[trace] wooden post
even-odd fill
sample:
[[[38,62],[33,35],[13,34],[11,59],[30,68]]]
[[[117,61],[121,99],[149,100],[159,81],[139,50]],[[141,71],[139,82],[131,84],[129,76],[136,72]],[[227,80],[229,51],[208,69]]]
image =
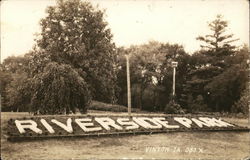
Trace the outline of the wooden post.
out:
[[[175,79],[176,69],[177,68],[173,67],[173,97],[175,97]]]
[[[129,62],[129,55],[126,55],[126,62],[127,76],[127,93],[128,99],[127,97],[128,103],[128,114],[130,118],[131,115],[131,98],[130,83],[130,77]]]
[[[172,61],[173,73],[173,101],[175,98],[175,78],[176,72],[176,68],[178,64],[178,62],[176,62]]]

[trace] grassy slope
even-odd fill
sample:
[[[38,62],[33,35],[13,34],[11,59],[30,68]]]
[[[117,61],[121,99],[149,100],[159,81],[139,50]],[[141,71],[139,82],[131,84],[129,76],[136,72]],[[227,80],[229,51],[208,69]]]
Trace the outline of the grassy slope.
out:
[[[249,155],[249,133],[245,132],[177,132],[173,133],[146,135],[112,137],[79,138],[69,139],[71,138],[63,139],[56,139],[35,141],[23,142],[9,142],[4,138],[4,134],[2,134],[1,139],[2,159],[66,159],[77,158],[81,159],[86,158],[131,158],[158,158],[185,159],[192,158],[199,159],[197,158],[208,159],[240,159]],[[26,113],[1,113],[1,126],[4,128],[8,119],[12,117],[23,117]],[[243,119],[227,118],[227,120],[237,124],[238,122],[246,126],[249,120]],[[168,147],[171,151],[159,151],[147,150],[149,146],[161,147],[167,149]],[[202,149],[202,152],[197,151],[194,153],[186,153],[187,149],[192,149],[190,148]]]

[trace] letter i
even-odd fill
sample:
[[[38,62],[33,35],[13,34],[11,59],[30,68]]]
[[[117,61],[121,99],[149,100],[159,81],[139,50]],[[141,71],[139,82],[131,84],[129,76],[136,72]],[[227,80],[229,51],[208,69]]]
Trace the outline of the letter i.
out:
[[[54,129],[49,125],[45,119],[42,119],[40,120],[43,125],[49,132],[50,133],[55,133]]]

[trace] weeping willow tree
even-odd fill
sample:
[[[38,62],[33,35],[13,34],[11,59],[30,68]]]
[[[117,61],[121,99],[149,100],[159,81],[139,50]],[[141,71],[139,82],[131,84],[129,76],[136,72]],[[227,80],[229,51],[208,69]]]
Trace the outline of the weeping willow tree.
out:
[[[38,112],[38,110],[40,114],[62,114],[71,112],[75,113],[77,108],[81,112],[85,112],[90,102],[91,98],[90,94],[88,90],[88,86],[83,78],[79,74],[76,70],[75,70],[69,65],[65,64],[61,64],[54,62],[52,62],[47,64],[42,73],[36,75],[31,82],[33,91],[33,95],[31,101],[31,108],[33,112]]]

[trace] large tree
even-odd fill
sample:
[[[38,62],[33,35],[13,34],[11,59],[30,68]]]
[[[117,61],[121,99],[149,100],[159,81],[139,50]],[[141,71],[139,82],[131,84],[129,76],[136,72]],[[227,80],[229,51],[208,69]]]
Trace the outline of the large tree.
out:
[[[132,105],[141,109],[154,110],[162,110],[169,99],[172,88],[172,72],[171,62],[174,60],[180,62],[177,71],[177,87],[178,99],[182,92],[182,84],[185,78],[187,61],[189,56],[187,54],[184,50],[182,46],[176,44],[162,43],[154,41],[147,42],[149,43],[130,47],[126,49],[122,48],[118,49],[119,56],[118,60],[120,65],[118,72],[118,78],[119,76],[118,84],[121,89],[119,102],[122,104],[126,104],[126,96],[127,92],[126,81],[126,67],[125,54],[130,54],[130,67],[132,95]]]
[[[29,58],[31,58],[27,55],[23,56],[16,56],[18,57],[13,56],[6,58],[3,62],[0,67],[1,72],[0,77],[0,91],[2,99],[3,110],[10,111],[10,110],[17,111],[23,111],[28,109],[27,105],[29,102],[29,92],[27,92],[27,88],[28,86],[26,82],[27,78],[27,74],[29,70],[28,64],[29,62]]]
[[[86,111],[91,99],[91,97],[88,90],[88,86],[83,78],[79,74],[76,70],[73,69],[70,65],[64,64],[59,64],[55,62],[51,62],[46,65],[43,72],[38,74],[31,79],[30,78],[31,90],[32,93],[31,98],[31,107],[34,113],[35,112],[39,111],[40,114],[58,114],[69,113],[71,110],[74,114],[77,108],[82,112]]]
[[[173,69],[171,64],[173,61],[178,62],[178,65],[176,69],[176,101],[182,105],[182,107],[186,107],[184,103],[182,103],[183,95],[183,85],[185,85],[186,81],[186,77],[188,69],[189,57],[190,57],[185,51],[183,47],[183,46],[176,44],[163,44],[160,49],[160,52],[164,54],[165,55],[165,59],[163,64],[161,67],[161,72],[163,76],[159,81],[159,85],[163,85],[165,88],[165,97],[169,97],[167,99],[168,102],[172,97],[173,75]]]
[[[29,110],[30,98],[31,97],[30,86],[27,76],[28,75],[24,72],[19,74],[15,73],[11,74],[12,80],[13,81],[10,81],[5,89],[6,93],[5,102],[5,109],[9,111],[27,111]]]
[[[208,50],[213,51],[217,54],[223,53],[228,54],[232,53],[228,51],[231,51],[236,48],[235,47],[234,45],[231,45],[231,43],[238,40],[233,38],[233,34],[226,34],[226,29],[228,26],[228,21],[224,20],[222,15],[217,15],[215,20],[211,21],[208,25],[210,30],[211,30],[211,33],[204,36],[198,36],[197,39],[205,43],[200,45],[202,46],[201,47]],[[228,52],[224,52],[222,51],[226,51]]]
[[[115,103],[116,99],[115,93],[116,87],[115,61],[116,61],[114,46],[112,42],[112,35],[104,19],[104,12],[93,6],[88,2],[83,2],[80,0],[58,0],[56,5],[48,7],[46,12],[47,16],[40,21],[41,31],[36,40],[36,44],[31,52],[22,57],[11,57],[4,62],[2,71],[11,74],[12,81],[4,87],[6,91],[0,93],[5,94],[5,101],[7,98],[7,104],[14,107],[19,106],[14,110],[19,110],[23,108],[21,104],[35,112],[39,110],[41,114],[54,114],[72,111],[74,113],[77,107],[81,112],[85,110],[92,96],[97,100]]]
[[[115,88],[116,78],[114,70],[115,58],[114,45],[112,42],[112,35],[109,28],[107,27],[107,23],[104,19],[104,12],[94,7],[88,2],[84,2],[80,0],[58,0],[57,5],[48,7],[46,12],[47,16],[41,20],[40,24],[42,32],[37,39],[38,51],[44,54],[48,54],[48,56],[43,56],[49,58],[51,62],[56,62],[60,64],[68,64],[77,69],[79,73],[86,81],[89,85],[95,99],[108,102],[115,102]]]
[[[230,111],[232,106],[240,97],[243,91],[247,89],[248,75],[249,75],[247,62],[249,59],[249,49],[246,47],[244,47],[235,52],[233,56],[230,56],[230,60],[228,57],[228,63],[230,63],[229,67],[225,68],[225,70],[220,74],[214,77],[211,82],[206,85],[204,89],[210,92],[209,99],[208,99],[212,106],[217,107],[214,109],[219,110]]]
[[[9,84],[13,79],[11,75],[11,73],[4,71],[3,70],[2,66],[0,66],[0,99],[1,97],[0,101],[1,103],[2,108],[1,106],[2,111],[10,110],[10,108],[8,106],[7,100],[8,102],[6,95],[7,97],[6,89],[7,91],[7,87]]]
[[[237,70],[240,68],[232,63],[231,63],[233,58],[235,58],[235,54],[237,51],[237,47],[232,43],[238,40],[233,38],[233,34],[227,34],[226,31],[228,26],[228,22],[224,20],[221,15],[217,15],[217,17],[212,21],[208,24],[211,33],[204,36],[197,37],[197,40],[202,41],[201,50],[192,55],[189,67],[189,76],[186,88],[185,88],[189,93],[187,99],[189,105],[191,109],[195,110],[195,105],[196,101],[202,104],[207,110],[220,111],[225,110],[229,110],[235,99],[231,98],[237,96],[239,88],[237,90],[238,79],[244,75],[238,74]]]

